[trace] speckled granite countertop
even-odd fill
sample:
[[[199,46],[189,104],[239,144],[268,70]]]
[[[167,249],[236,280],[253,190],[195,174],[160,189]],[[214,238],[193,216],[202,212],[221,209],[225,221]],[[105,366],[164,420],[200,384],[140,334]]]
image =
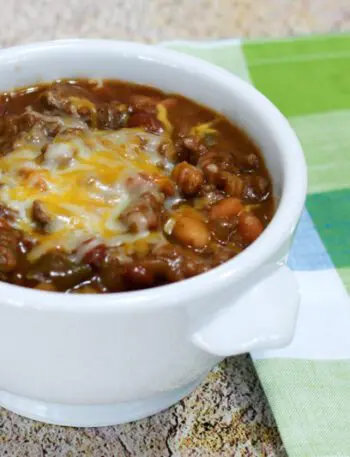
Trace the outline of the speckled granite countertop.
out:
[[[0,45],[7,46],[22,42],[76,36],[114,38],[152,42],[173,39],[209,39],[231,37],[285,36],[299,34],[349,30],[350,26],[349,0],[2,0],[0,19]]]
[[[282,457],[286,455],[265,397],[249,357],[241,356],[226,360],[210,374],[204,383],[190,396],[165,412],[138,422],[119,426],[94,429],[79,429],[51,426],[28,420],[0,408],[0,457],[73,457],[78,456],[101,457],[230,457]],[[116,38],[151,42],[174,39],[211,39],[227,37],[238,37],[285,36],[299,34],[350,30],[350,0],[127,0],[3,0],[1,4],[0,23],[0,46],[7,46],[24,42],[74,36]]]

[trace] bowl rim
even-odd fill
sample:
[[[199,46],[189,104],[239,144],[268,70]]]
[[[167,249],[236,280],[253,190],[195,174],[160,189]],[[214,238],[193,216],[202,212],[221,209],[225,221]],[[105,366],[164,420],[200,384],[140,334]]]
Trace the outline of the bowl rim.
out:
[[[175,306],[193,299],[198,300],[210,293],[214,294],[231,282],[244,278],[267,262],[291,237],[303,209],[307,187],[307,175],[305,158],[299,140],[285,117],[266,97],[251,85],[228,71],[203,60],[164,47],[116,40],[92,39],[62,39],[21,45],[0,50],[0,68],[17,58],[25,56],[27,61],[34,52],[48,52],[53,48],[75,48],[83,50],[87,53],[93,49],[104,49],[141,59],[145,59],[165,65],[170,65],[197,73],[199,69],[221,85],[230,86],[231,90],[239,94],[244,103],[249,103],[257,114],[264,117],[264,122],[270,125],[270,135],[274,137],[279,150],[285,149],[292,150],[293,154],[282,154],[284,179],[282,195],[277,210],[270,223],[256,241],[237,256],[203,274],[174,283],[148,289],[104,294],[85,294],[83,300],[79,294],[69,294],[61,292],[50,292],[32,289],[0,281],[0,292],[2,296],[2,303],[9,305],[30,308],[63,311],[83,311],[126,310],[131,311],[153,309],[159,307]]]

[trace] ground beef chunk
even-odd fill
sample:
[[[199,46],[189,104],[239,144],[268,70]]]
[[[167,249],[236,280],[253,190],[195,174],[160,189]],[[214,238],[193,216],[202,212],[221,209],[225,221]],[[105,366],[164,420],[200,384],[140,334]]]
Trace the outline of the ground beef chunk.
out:
[[[244,199],[252,203],[258,203],[264,201],[269,197],[271,193],[270,184],[267,178],[260,176],[256,175],[252,175],[244,178],[244,188],[243,195]]]
[[[115,130],[126,127],[127,124],[132,111],[131,107],[128,106],[115,101],[110,102],[101,104],[97,109],[97,127],[100,129],[110,129]]]
[[[90,266],[86,264],[78,264],[71,261],[65,253],[57,252],[50,252],[39,258],[30,268],[27,274],[27,279],[38,281],[39,283],[46,282],[53,283],[58,290],[66,290],[81,282],[90,278],[92,271]]]
[[[37,200],[35,200],[32,205],[32,209],[31,216],[37,227],[40,231],[46,232],[51,221],[51,217],[50,216],[45,208],[45,206],[41,201]]]
[[[121,213],[120,219],[129,229],[133,233],[141,232],[147,230],[154,230],[159,226],[163,201],[162,195],[147,192],[139,197],[139,198]]]
[[[54,85],[53,85],[41,95],[41,100],[45,108],[52,110],[58,110],[83,120],[91,124],[96,124],[96,109],[95,100],[92,93],[80,87],[70,84],[59,83]]]

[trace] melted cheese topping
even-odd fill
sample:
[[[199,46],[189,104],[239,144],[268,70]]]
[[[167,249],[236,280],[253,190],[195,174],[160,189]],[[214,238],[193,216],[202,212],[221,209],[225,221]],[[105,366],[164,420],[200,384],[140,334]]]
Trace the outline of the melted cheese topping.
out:
[[[190,135],[197,137],[198,139],[202,139],[204,136],[209,135],[214,135],[218,133],[217,130],[212,127],[219,119],[213,119],[215,120],[205,123],[196,125],[190,129]]]
[[[173,130],[173,127],[170,122],[168,118],[168,115],[166,107],[162,104],[161,103],[157,105],[157,117],[160,122],[164,125],[165,129],[170,136]]]
[[[164,136],[155,135],[137,128],[114,131],[101,131],[84,129],[57,135],[54,141],[43,146],[43,142],[22,142],[9,154],[0,158],[0,201],[18,212],[17,227],[40,242],[29,252],[29,260],[34,260],[49,250],[55,248],[61,248],[72,252],[86,240],[94,239],[93,245],[103,242],[110,245],[128,244],[149,236],[147,231],[136,234],[127,234],[127,229],[119,220],[120,213],[145,191],[145,186],[156,191],[156,184],[143,182],[141,186],[132,186],[129,182],[138,178],[140,172],[158,178],[169,174],[169,165],[158,153],[159,147],[164,140]],[[41,233],[32,217],[33,201],[40,201],[51,222],[45,228],[45,233]]]

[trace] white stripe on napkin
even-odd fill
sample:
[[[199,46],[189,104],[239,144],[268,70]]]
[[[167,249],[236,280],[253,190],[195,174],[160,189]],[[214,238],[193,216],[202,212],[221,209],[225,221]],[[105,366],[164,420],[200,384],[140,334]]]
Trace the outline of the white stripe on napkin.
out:
[[[253,359],[257,360],[267,358],[323,359],[323,360],[344,359],[350,358],[350,302],[349,297],[338,274],[334,268],[326,270],[294,272],[298,282],[302,299],[297,323],[295,336],[291,344],[285,349],[260,351],[252,354]]]

